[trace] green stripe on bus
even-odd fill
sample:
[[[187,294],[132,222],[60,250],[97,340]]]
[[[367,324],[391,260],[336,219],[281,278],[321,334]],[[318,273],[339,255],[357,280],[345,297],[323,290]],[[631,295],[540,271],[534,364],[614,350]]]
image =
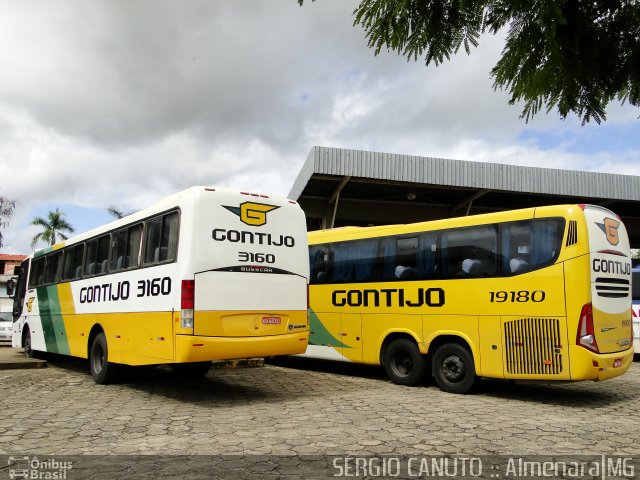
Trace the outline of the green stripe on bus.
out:
[[[46,348],[48,352],[66,354],[70,353],[60,306],[58,294],[56,285],[55,286],[41,287],[37,288],[38,301]]]
[[[349,348],[353,348],[343,343],[334,337],[323,324],[315,312],[310,308],[309,323],[311,333],[309,339],[309,345],[329,345],[333,347]]]

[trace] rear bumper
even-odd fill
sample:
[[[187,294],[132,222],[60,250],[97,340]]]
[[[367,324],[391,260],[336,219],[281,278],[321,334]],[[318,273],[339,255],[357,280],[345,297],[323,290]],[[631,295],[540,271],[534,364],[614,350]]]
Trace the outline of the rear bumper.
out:
[[[225,360],[266,357],[305,353],[308,342],[308,331],[292,333],[280,335],[253,337],[216,337],[185,335],[176,335],[176,362],[191,362],[215,360]]]
[[[609,379],[621,375],[627,371],[632,363],[634,355],[633,348],[629,348],[621,352],[605,354],[597,354],[590,352],[584,348],[575,345],[571,347],[571,380],[590,380],[599,381]]]

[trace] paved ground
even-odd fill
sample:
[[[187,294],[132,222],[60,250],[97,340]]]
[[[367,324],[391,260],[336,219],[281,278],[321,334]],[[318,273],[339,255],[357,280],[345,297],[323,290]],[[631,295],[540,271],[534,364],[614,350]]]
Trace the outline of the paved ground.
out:
[[[640,362],[636,362],[625,376],[601,383],[514,385],[503,382],[483,382],[477,394],[464,396],[443,393],[435,385],[413,388],[392,385],[379,369],[296,359],[256,368],[212,369],[205,378],[194,381],[177,380],[167,368],[136,369],[123,384],[95,386],[84,361],[49,355],[47,369],[0,370],[3,413],[0,417],[0,478],[32,478],[35,458],[44,463],[37,472],[51,475],[43,478],[92,479],[136,478],[323,479],[344,475],[360,478],[416,478],[417,462],[411,475],[410,456],[430,460],[439,455],[482,456],[482,478],[505,478],[511,456],[554,455],[572,458],[577,455],[613,455],[634,458],[628,474],[614,478],[638,478],[640,466]],[[339,457],[368,455],[378,462],[378,471],[357,469]],[[388,455],[401,457],[401,474],[385,476],[378,461]],[[72,469],[65,472],[59,468],[67,460]],[[16,470],[22,460],[25,470]],[[584,478],[606,478],[598,474]]]
[[[268,454],[279,455],[304,454],[468,454],[595,454],[640,455],[640,363],[636,362],[626,375],[606,382],[553,385],[515,385],[499,382],[484,382],[477,394],[464,396],[443,393],[434,385],[412,388],[393,385],[377,370],[297,360],[261,368],[211,370],[205,378],[195,381],[178,381],[164,368],[138,370],[125,384],[97,386],[88,374],[85,361],[50,357],[48,369],[0,371],[3,411],[0,421],[0,454]]]

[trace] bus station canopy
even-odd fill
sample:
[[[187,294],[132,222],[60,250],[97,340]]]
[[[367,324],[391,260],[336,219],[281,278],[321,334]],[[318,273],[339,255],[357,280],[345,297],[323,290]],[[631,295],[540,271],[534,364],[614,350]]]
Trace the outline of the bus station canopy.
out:
[[[360,226],[406,223],[537,206],[557,204],[589,203],[605,207],[618,214],[627,227],[633,248],[640,248],[640,176],[555,169],[415,156],[316,146],[312,148],[289,194],[289,198],[298,201],[305,212],[309,230],[351,225]]]

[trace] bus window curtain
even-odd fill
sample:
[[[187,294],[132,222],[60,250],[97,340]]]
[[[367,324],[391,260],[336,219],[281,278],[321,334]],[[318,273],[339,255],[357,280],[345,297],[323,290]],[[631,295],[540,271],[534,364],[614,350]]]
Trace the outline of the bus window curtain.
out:
[[[417,252],[417,278],[424,279],[431,279],[436,277],[436,269],[437,251],[432,247],[436,244],[437,238],[436,234],[424,234],[420,236],[419,243],[419,248]]]
[[[390,281],[395,279],[396,257],[396,237],[386,237],[381,239],[381,255],[383,264],[382,265],[382,281]]]
[[[334,244],[332,247],[333,267],[332,278],[333,282],[348,282],[353,281],[354,275],[354,269],[356,248],[352,244],[356,242],[346,242],[341,244]]]
[[[507,274],[511,273],[510,264],[510,259],[513,255],[511,246],[510,242],[511,232],[509,225],[506,225],[501,228],[501,247],[500,249],[501,257],[500,261],[502,270],[503,273]]]
[[[358,244],[356,245],[357,253],[356,251],[355,276],[354,281],[372,281],[376,280],[377,252],[377,240],[364,240],[366,241],[352,242]]]
[[[552,259],[558,251],[555,250],[559,247],[558,240],[558,232],[559,226],[556,221],[543,220],[532,222],[532,250],[531,259],[532,265],[537,265],[546,263]]]

